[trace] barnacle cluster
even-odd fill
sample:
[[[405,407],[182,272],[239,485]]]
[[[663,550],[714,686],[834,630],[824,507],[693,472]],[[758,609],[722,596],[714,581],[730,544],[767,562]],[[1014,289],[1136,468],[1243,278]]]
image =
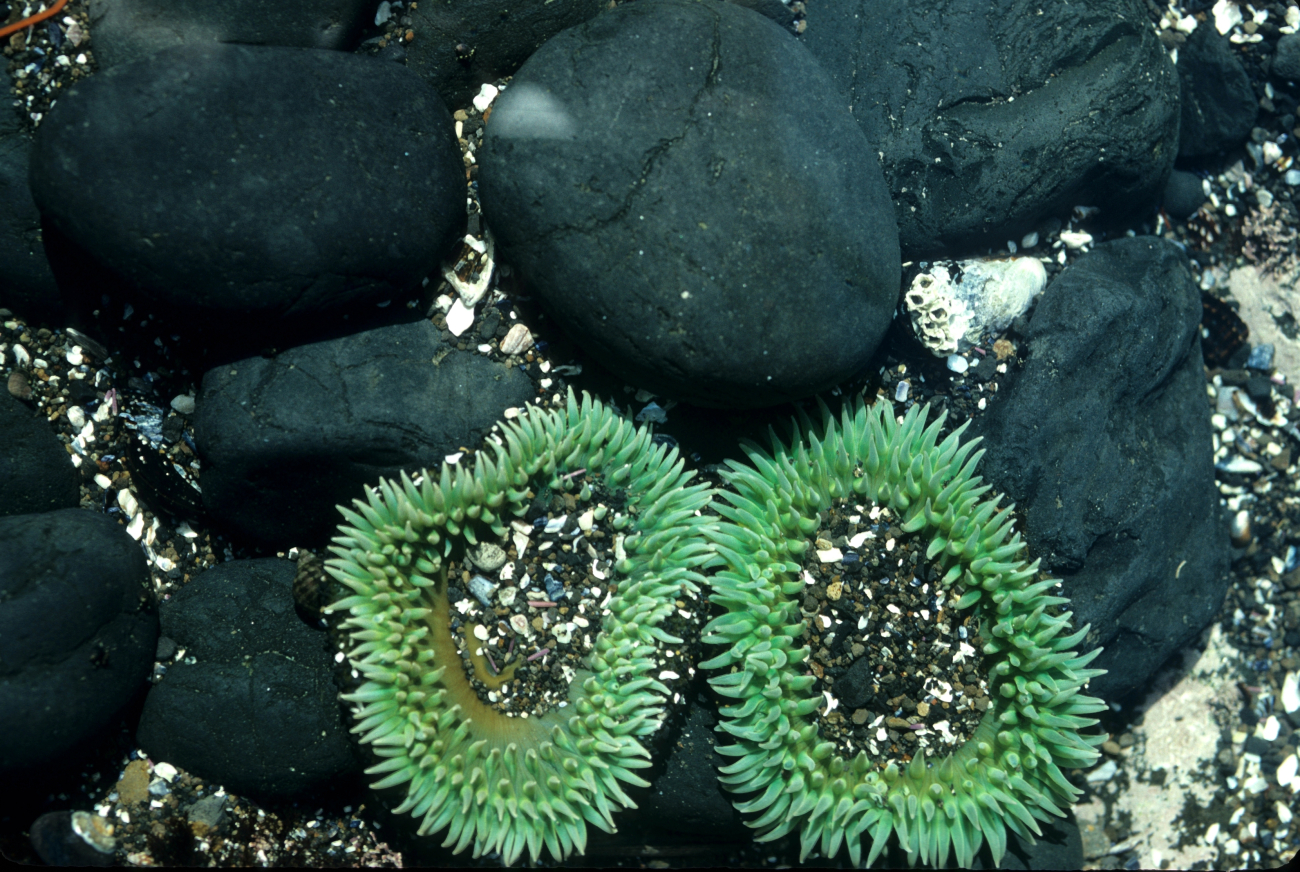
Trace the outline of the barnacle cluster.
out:
[[[668,689],[656,676],[657,654],[664,644],[680,643],[662,627],[684,592],[698,593],[712,520],[702,515],[713,493],[703,484],[692,485],[675,448],[654,444],[650,435],[584,394],[580,403],[571,391],[562,409],[531,407],[514,421],[505,422],[472,459],[412,479],[386,480],[347,510],[327,569],[352,592],[326,609],[351,613],[342,623],[353,643],[346,655],[365,681],[344,698],[353,704],[354,730],[381,760],[366,772],[383,776],[373,787],[407,786],[407,796],[395,811],[421,818],[420,835],[448,828],[445,844],[458,852],[472,846],[475,857],[497,850],[511,864],[526,850],[536,862],[544,845],[557,861],[585,849],[587,823],[613,833],[613,812],[634,804],[621,785],[649,786],[633,771],[650,765],[643,740],[662,725]],[[448,568],[481,542],[508,543],[509,522],[524,515],[538,490],[572,488],[579,479],[626,492],[625,510],[609,519],[621,539],[613,589],[592,651],[569,685],[567,704],[537,716],[510,717],[479,699],[457,649],[448,597]]]
[[[860,863],[863,835],[869,840],[868,864],[875,861],[894,833],[910,861],[944,865],[951,849],[967,868],[986,841],[997,864],[1005,853],[1008,829],[1031,842],[1040,822],[1061,815],[1079,794],[1061,772],[1093,763],[1103,735],[1081,735],[1105,704],[1081,691],[1101,670],[1085,668],[1099,652],[1075,653],[1089,628],[1071,633],[1065,598],[1052,594],[1057,580],[1039,577],[1037,561],[1028,564],[1008,506],[1001,508],[973,471],[982,453],[960,438],[965,426],[940,441],[943,416],[926,426],[927,412],[914,406],[898,421],[884,402],[868,407],[860,401],[848,404],[837,421],[826,411],[822,426],[797,428],[791,447],[774,438],[771,453],[747,445],[750,466],[732,461],[722,476],[731,486],[713,506],[726,519],[711,533],[724,566],[713,578],[711,600],[726,610],[706,627],[706,640],[724,649],[701,667],[720,670],[710,684],[733,704],[722,707],[720,728],[735,741],[718,750],[735,761],[723,768],[722,780],[733,793],[751,796],[737,804],[764,841],[799,831],[803,859],[817,846],[828,857],[846,845],[854,865]],[[821,734],[816,714],[831,698],[811,691],[818,679],[806,643],[809,628],[799,602],[810,579],[802,565],[816,551],[815,536],[832,509],[851,512],[854,505],[887,508],[904,533],[925,536],[926,571],[955,611],[970,610],[977,618],[988,692],[983,716],[959,747],[895,747],[895,759],[848,752]]]

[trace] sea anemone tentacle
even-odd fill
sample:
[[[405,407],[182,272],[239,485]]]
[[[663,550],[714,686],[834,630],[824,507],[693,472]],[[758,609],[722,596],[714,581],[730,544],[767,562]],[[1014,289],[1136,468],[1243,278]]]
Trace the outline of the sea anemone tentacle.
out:
[[[730,762],[719,775],[762,842],[798,831],[803,860],[816,848],[826,857],[845,847],[856,865],[867,839],[866,863],[875,862],[892,836],[910,860],[943,866],[951,852],[966,867],[986,842],[996,864],[1006,852],[1007,830],[1031,842],[1041,823],[1062,815],[1079,794],[1061,770],[1090,766],[1104,736],[1083,734],[1105,705],[1082,691],[1101,671],[1085,667],[1100,652],[1076,653],[1089,628],[1072,633],[1056,579],[1040,578],[1037,562],[1026,563],[1024,541],[1013,529],[1012,510],[973,472],[983,452],[962,438],[966,424],[940,440],[944,419],[915,406],[899,419],[885,401],[869,406],[859,398],[835,418],[823,407],[823,423],[797,422],[789,445],[772,435],[772,449],[743,445],[749,463],[730,462],[720,473],[729,486],[714,506],[721,520],[710,532],[721,564],[711,579],[711,601],[724,610],[705,627],[705,641],[720,647],[701,667],[718,671],[709,681],[723,699],[718,730],[731,741],[718,749]],[[969,735],[949,743],[916,741],[916,733],[934,737],[933,724],[897,717],[903,710],[880,712],[868,734],[825,709],[834,701],[825,646],[810,660],[810,621],[832,625],[823,608],[835,605],[873,573],[893,575],[895,590],[912,571],[911,587],[930,593],[929,607],[916,609],[942,630],[963,621],[952,648],[969,643],[971,656],[982,656],[985,713],[968,706]],[[818,533],[830,517],[849,517],[855,542],[878,535],[867,531],[866,514],[891,518],[887,555],[897,536],[921,536],[910,567],[901,560],[851,575],[848,557]],[[839,669],[882,641],[859,632],[858,654],[834,660]],[[813,588],[818,562],[846,569]],[[859,628],[877,626],[874,616],[858,598]],[[822,735],[833,722],[838,732],[834,742]],[[951,693],[932,702],[948,711]]]
[[[635,806],[623,786],[649,786],[636,772],[648,766],[650,753],[642,742],[662,726],[670,694],[667,664],[686,672],[686,663],[670,661],[683,640],[670,629],[683,599],[700,599],[712,548],[705,536],[716,522],[705,513],[714,491],[705,484],[691,484],[675,448],[653,444],[648,430],[637,428],[585,392],[554,409],[531,407],[489,436],[485,449],[413,479],[404,474],[368,489],[352,508],[339,507],[344,518],[326,569],[347,590],[325,612],[348,614],[337,624],[351,639],[344,652],[361,683],[342,697],[353,705],[354,731],[379,759],[367,771],[379,789],[405,785],[406,797],[394,810],[420,818],[419,834],[446,831],[444,845],[474,856],[499,851],[507,864],[526,853],[536,862],[544,846],[558,862],[585,849],[587,824],[614,832],[614,813]],[[513,641],[534,637],[528,625],[511,637],[511,663],[460,650],[449,599],[449,567],[478,565],[467,562],[470,550],[492,546],[519,556],[528,543],[509,540],[539,493],[565,493],[569,505],[591,498],[591,487],[608,488],[618,505],[607,517],[619,557],[605,582],[610,595],[600,605],[600,627],[581,668],[573,670],[565,699],[534,715],[503,711],[483,700],[477,686],[501,687],[520,665],[547,655],[514,653]],[[604,506],[584,514],[583,531]],[[491,589],[508,586],[488,579],[474,579]]]

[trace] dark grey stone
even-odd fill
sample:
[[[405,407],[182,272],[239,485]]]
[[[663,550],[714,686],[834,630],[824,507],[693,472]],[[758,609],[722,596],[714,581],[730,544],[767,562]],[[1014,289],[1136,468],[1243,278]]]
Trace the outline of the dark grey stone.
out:
[[[833,686],[834,694],[841,702],[846,712],[862,707],[875,695],[871,689],[873,676],[868,658],[859,657],[836,680]]]
[[[1178,148],[1178,80],[1141,0],[1094,0],[1085,4],[1063,0],[942,0],[920,3],[903,0],[845,0],[812,8],[802,40],[826,69],[874,148],[882,152],[884,173],[893,197],[905,259],[924,259],[1001,248],[1033,229],[1037,219],[1084,205],[1102,208],[1104,218],[1117,220],[1156,202]]]
[[[1248,76],[1236,51],[1227,38],[1207,23],[1196,28],[1179,49],[1177,68],[1181,84],[1181,122],[1178,157],[1196,157],[1220,153],[1240,145],[1249,136],[1258,113],[1258,104]]]
[[[58,288],[41,244],[40,217],[27,183],[31,136],[20,130],[18,114],[7,107],[0,114],[0,305],[34,322],[45,322],[52,327],[62,327],[62,310]],[[0,67],[0,94],[11,94],[12,81],[7,71]]]
[[[422,76],[452,108],[467,108],[483,84],[514,74],[537,48],[562,30],[589,20],[608,7],[608,0],[554,0],[544,3],[533,0],[458,0],[454,3],[439,2],[421,3],[407,14],[417,38],[405,47],[407,66]]]
[[[162,630],[188,651],[185,659],[172,665],[147,696],[136,736],[141,747],[155,759],[162,759],[233,792],[260,798],[298,794],[355,771],[356,763],[332,676],[332,657],[327,635],[306,625],[296,614],[291,589],[296,567],[288,561],[273,558],[231,561],[207,570],[161,605]]]
[[[1185,220],[1195,213],[1206,200],[1201,178],[1193,173],[1175,169],[1170,175],[1163,196],[1163,206],[1170,217],[1176,220]]]
[[[873,147],[834,98],[832,84],[792,36],[758,13],[714,0],[638,0],[562,33],[532,55],[494,105],[480,154],[480,193],[485,220],[497,236],[504,259],[524,272],[544,304],[575,341],[615,374],[638,386],[705,405],[747,407],[771,405],[830,387],[864,367],[888,326],[898,298],[900,271],[893,215]]]
[[[79,475],[63,445],[54,433],[43,413],[28,406],[6,393],[0,394],[0,515],[19,515],[78,507],[80,498]]]
[[[1081,832],[1076,818],[1072,810],[1068,810],[1064,819],[1050,819],[1039,824],[1042,833],[1031,845],[1008,830],[1007,835],[1008,849],[1001,862],[995,866],[987,845],[981,849],[972,867],[976,869],[1027,870],[1067,870],[1084,868],[1084,858]]]
[[[213,44],[167,49],[147,59],[111,69],[68,88],[38,130],[30,177],[33,197],[53,228],[81,249],[81,257],[103,267],[141,297],[135,307],[158,308],[219,345],[282,347],[332,334],[389,301],[392,321],[410,317],[404,304],[430,295],[420,285],[465,228],[464,171],[449,114],[434,90],[401,65],[337,52],[297,48]]]
[[[693,693],[689,700],[682,725],[670,743],[663,772],[654,779],[648,797],[638,801],[641,819],[648,824],[669,832],[706,836],[713,840],[731,839],[747,842],[752,837],[732,803],[732,795],[718,782],[718,768],[734,762],[734,758],[724,757],[715,750],[718,743],[716,706],[704,693]]]
[[[972,426],[972,434],[985,436],[981,475],[1018,505],[1031,557],[1041,557],[1044,569],[1063,579],[1077,626],[1093,626],[1081,649],[1106,648],[1093,665],[1110,671],[1091,683],[1091,693],[1113,701],[1136,691],[1169,656],[1196,637],[1221,606],[1228,584],[1228,540],[1214,479],[1211,432],[1199,336],[1200,296],[1183,251],[1165,240],[1139,236],[1103,243],[1050,282],[1027,325],[1027,360]]]
[[[1285,34],[1278,39],[1270,70],[1272,78],[1283,81],[1295,81],[1300,80],[1300,34]]]
[[[114,717],[144,686],[152,667],[158,632],[158,619],[149,590],[147,564],[139,546],[112,517],[77,508],[0,518],[0,737],[0,772],[7,773],[56,762],[61,755],[110,725]]]
[[[174,46],[234,43],[346,50],[354,46],[362,29],[373,21],[376,0],[286,0],[269,4],[263,0],[223,0],[217,4],[206,0],[94,0],[89,9],[95,57],[102,70],[138,60]]]
[[[194,417],[195,439],[204,468],[203,502],[211,516],[249,541],[273,547],[319,544],[328,540],[342,519],[335,507],[363,496],[365,485],[375,485],[380,477],[437,466],[460,446],[475,447],[508,406],[522,406],[533,398],[533,382],[521,372],[477,354],[446,348],[430,321],[376,329],[340,339],[303,346],[269,358],[255,357],[214,368],[205,374]]]

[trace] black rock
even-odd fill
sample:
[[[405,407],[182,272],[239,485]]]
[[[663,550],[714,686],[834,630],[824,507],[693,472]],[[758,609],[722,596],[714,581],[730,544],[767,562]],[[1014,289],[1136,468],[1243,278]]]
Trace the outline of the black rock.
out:
[[[39,214],[27,183],[31,136],[16,129],[16,112],[0,112],[0,307],[6,308],[33,322],[44,322],[53,327],[64,326],[61,303],[57,286],[41,243]],[[11,93],[11,77],[0,67],[0,93]]]
[[[406,304],[426,301],[421,284],[465,227],[464,172],[449,113],[431,87],[400,65],[337,52],[273,46],[199,45],[174,48],[81,81],[65,91],[38,130],[30,176],[32,192],[49,226],[47,244],[62,290],[97,307],[105,286],[136,297],[136,305],[177,321],[216,347],[258,351],[360,329],[363,319],[412,320],[425,310],[409,311]]]
[[[256,357],[217,367],[205,374],[194,417],[195,441],[204,466],[203,502],[210,515],[249,541],[275,547],[324,543],[342,519],[335,507],[364,496],[364,485],[376,485],[380,477],[441,465],[446,454],[476,445],[509,406],[522,406],[534,396],[533,382],[521,372],[474,353],[445,348],[430,321],[379,328],[340,339],[306,345],[269,358]]]
[[[0,736],[0,773],[47,764],[112,724],[114,716],[142,690],[152,668],[158,635],[158,619],[149,590],[147,565],[140,547],[110,516],[80,509],[0,517]]]
[[[1078,204],[1100,207],[1104,218],[1115,221],[1155,203],[1174,159],[1178,132],[1178,80],[1141,0],[1093,0],[1087,3],[1041,3],[1036,0],[943,0],[921,3],[900,0],[845,0],[817,7],[802,40],[830,74],[875,149],[879,150],[897,216],[903,253],[906,259],[923,259],[975,249],[998,248],[1034,229],[1040,216],[1066,213]]]
[[[833,686],[834,695],[838,698],[846,712],[862,707],[873,697],[872,684],[873,675],[867,658],[860,657],[836,680]]]
[[[1243,746],[1243,753],[1255,754],[1264,760],[1270,756],[1271,748],[1270,743],[1261,737],[1253,735],[1248,736]]]
[[[1175,169],[1170,175],[1163,194],[1163,207],[1170,217],[1177,220],[1187,220],[1206,200],[1201,178],[1193,173]]]
[[[1178,152],[1179,157],[1195,157],[1220,153],[1243,143],[1250,134],[1258,113],[1258,104],[1248,76],[1236,51],[1225,35],[1220,35],[1212,26],[1197,26],[1178,51],[1177,69],[1181,82],[1181,121]]]
[[[421,3],[408,13],[417,36],[406,48],[407,66],[426,79],[452,108],[466,108],[483,84],[514,74],[536,49],[560,31],[593,18],[610,5],[607,0],[553,0],[544,3],[537,0],[457,0],[457,3]]]
[[[641,387],[705,405],[748,407],[770,405],[830,387],[865,366],[887,328],[897,302],[900,274],[893,215],[872,145],[862,136],[820,68],[787,32],[757,13],[717,0],[639,0],[556,36],[529,59],[494,105],[479,158],[481,207],[507,261],[521,268],[545,306],[576,342],[617,375]]]
[[[1270,400],[1272,392],[1272,383],[1269,377],[1263,376],[1252,376],[1246,380],[1245,389],[1247,394],[1254,400],[1258,402]]]
[[[1103,645],[1106,651],[1091,665],[1111,670],[1091,683],[1091,693],[1115,701],[1140,687],[1167,658],[1193,639],[1221,606],[1228,583],[1227,524],[1221,519],[1211,455],[1212,440],[1199,340],[1200,296],[1184,255],[1174,244],[1146,236],[1104,243],[1059,274],[1040,298],[1026,333],[1028,355],[1023,369],[1004,385],[970,433],[985,436],[981,475],[1018,505],[1031,557],[1042,557],[1044,569],[1062,578],[1076,626],[1093,626],[1080,651]]]
[[[96,60],[102,70],[147,57],[171,46],[233,43],[347,50],[354,46],[362,29],[373,21],[375,0],[291,0],[269,3],[259,0],[224,0],[218,4],[202,0],[97,0],[90,12]]]
[[[52,430],[43,413],[35,411],[6,392],[0,396],[0,515],[18,515],[78,507],[80,498],[80,477],[63,445]]]
[[[137,732],[138,743],[155,759],[163,759],[233,792],[261,798],[299,793],[355,771],[357,767],[332,677],[332,659],[327,634],[309,628],[296,615],[291,589],[295,573],[294,563],[273,558],[233,561],[208,569],[161,606],[162,630],[187,651],[185,659],[172,665],[147,696]]]
[[[1281,81],[1293,81],[1300,80],[1300,34],[1283,34],[1278,40],[1270,69],[1271,77]]]
[[[681,729],[672,743],[663,772],[654,779],[649,796],[638,802],[644,822],[667,831],[702,836],[718,840],[734,839],[748,841],[750,834],[732,803],[733,796],[718,782],[718,768],[734,762],[734,758],[724,757],[716,751],[718,735],[715,731],[717,715],[714,705],[704,694],[697,693],[690,700]]]
[[[1082,836],[1077,819],[1072,810],[1067,810],[1065,819],[1051,819],[1040,824],[1042,835],[1034,837],[1034,845],[1007,831],[1007,851],[1000,863],[994,866],[987,845],[981,849],[971,868],[976,869],[1033,870],[1055,869],[1059,870],[1080,869],[1084,867]]]

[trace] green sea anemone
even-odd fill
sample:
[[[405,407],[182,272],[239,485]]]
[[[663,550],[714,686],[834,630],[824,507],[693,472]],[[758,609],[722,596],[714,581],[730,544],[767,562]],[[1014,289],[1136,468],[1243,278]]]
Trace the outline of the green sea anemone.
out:
[[[672,630],[682,628],[688,599],[700,604],[701,566],[711,551],[704,534],[715,522],[703,515],[712,490],[689,480],[675,449],[653,443],[651,436],[585,394],[579,404],[572,392],[558,410],[533,407],[497,428],[484,449],[435,475],[382,481],[345,514],[327,570],[353,592],[326,609],[351,613],[341,624],[353,641],[347,656],[364,683],[343,698],[352,703],[356,732],[381,760],[366,773],[384,776],[374,788],[409,785],[397,812],[421,818],[420,835],[448,828],[445,845],[461,851],[472,845],[475,857],[497,850],[511,864],[526,848],[535,862],[544,844],[556,861],[586,848],[586,823],[614,833],[613,813],[634,804],[621,785],[649,786],[632,771],[650,765],[643,740],[661,727],[673,683],[689,670]]]
[[[860,863],[863,834],[871,841],[867,864],[874,862],[894,833],[911,862],[946,864],[950,847],[967,867],[986,840],[996,864],[1004,856],[1008,829],[1032,843],[1039,822],[1061,815],[1080,793],[1061,772],[1093,763],[1103,735],[1080,735],[1105,704],[1080,692],[1101,670],[1085,668],[1099,652],[1075,653],[1088,628],[1073,633],[1054,579],[1039,577],[1037,561],[1028,565],[1010,514],[972,472],[982,453],[960,440],[965,425],[938,442],[944,416],[926,426],[927,411],[914,406],[897,422],[887,401],[867,407],[860,400],[846,405],[839,422],[826,411],[823,426],[796,428],[792,449],[773,436],[772,453],[745,446],[752,467],[732,461],[723,476],[732,487],[714,507],[726,519],[713,534],[725,566],[713,579],[711,600],[727,610],[708,624],[705,639],[726,649],[700,667],[721,670],[710,684],[734,704],[721,707],[720,729],[735,740],[718,751],[736,760],[722,769],[722,781],[733,793],[753,795],[737,805],[764,842],[797,830],[803,859],[817,846],[829,858],[846,844],[854,865]],[[836,709],[846,692],[859,697],[851,716]]]

